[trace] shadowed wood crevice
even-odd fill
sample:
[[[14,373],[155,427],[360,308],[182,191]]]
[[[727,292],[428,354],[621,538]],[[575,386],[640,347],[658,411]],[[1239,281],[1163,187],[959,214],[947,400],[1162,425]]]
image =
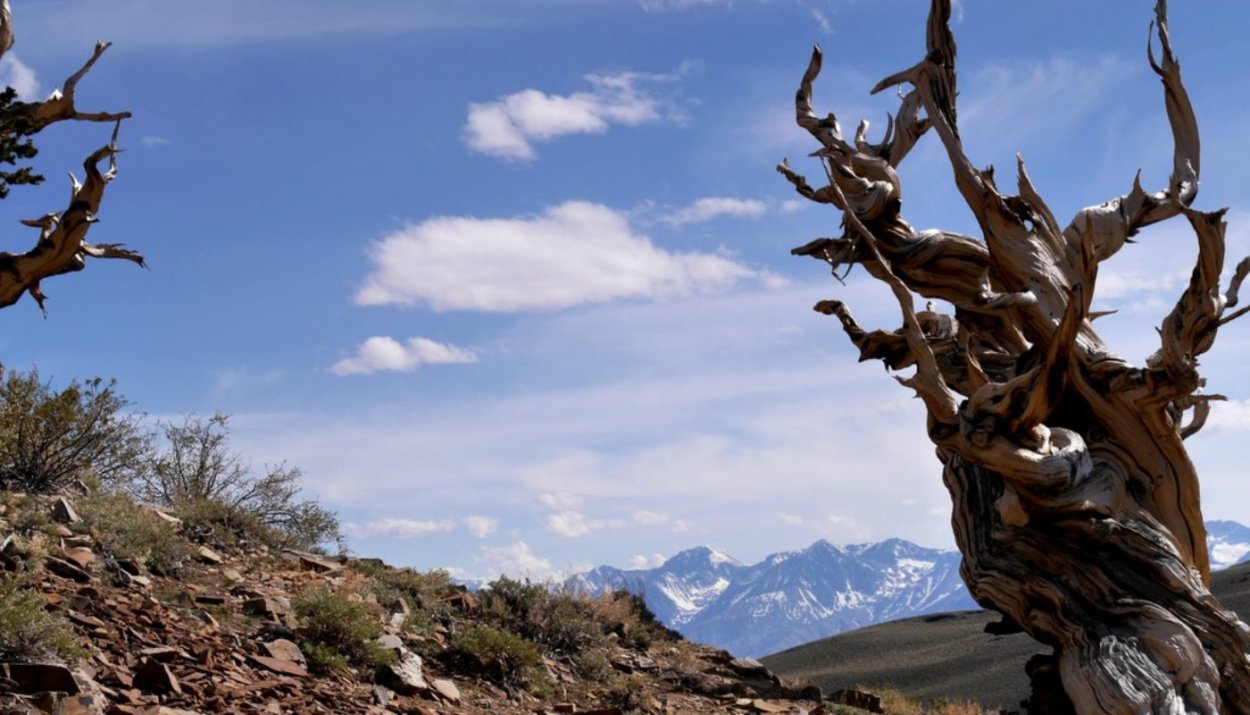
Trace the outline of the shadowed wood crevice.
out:
[[[77,86],[109,47],[109,43],[99,41],[87,62],[47,98],[41,101],[14,101],[0,112],[0,131],[11,137],[30,137],[59,122],[68,121],[110,122],[114,124],[109,144],[93,152],[84,162],[84,180],[80,182],[72,173],[70,198],[65,209],[21,222],[40,231],[34,247],[22,253],[0,252],[0,309],[13,304],[28,292],[46,315],[45,296],[40,283],[49,277],[82,270],[88,258],[121,259],[145,266],[143,255],[114,243],[92,244],[87,241],[88,230],[97,220],[106,185],[117,175],[117,140],[121,122],[131,116],[131,112],[108,112],[80,111],[75,103]],[[13,22],[8,0],[0,0],[0,57],[12,47],[14,40]],[[107,160],[107,169],[100,168]]]
[[[1197,123],[1170,40],[1166,1],[1156,4],[1146,59],[1163,84],[1164,105],[1173,136],[1173,169],[1167,186],[1150,194],[1136,177],[1129,193],[1079,211],[1066,227],[1057,220],[1018,157],[1015,195],[1001,191],[991,168],[978,169],[965,154],[957,122],[956,43],[949,26],[951,0],[931,0],[923,60],[881,81],[873,91],[902,88],[881,143],[869,143],[866,122],[848,143],[834,114],[817,115],[812,94],[825,57],[816,47],[796,93],[796,122],[816,139],[825,182],[815,187],[785,161],[777,168],[801,196],[840,211],[843,234],[810,242],[792,252],[824,261],[840,282],[856,264],[890,288],[903,315],[902,329],[874,330],[861,327],[841,301],[821,301],[815,310],[836,317],[864,360],[880,360],[922,399],[953,504],[952,522],[963,559],[962,575],[976,601],[1055,649],[1053,668],[1077,713],[1250,713],[1250,630],[1207,592],[1209,571],[1197,476],[1182,441],[1204,427],[1214,395],[1204,394],[1197,358],[1213,346],[1219,328],[1247,310],[1234,310],[1250,259],[1238,264],[1227,287],[1219,284],[1224,266],[1224,213],[1192,209],[1199,185],[1200,147]],[[1159,328],[1159,349],[1140,367],[1114,354],[1093,328],[1091,311],[1100,263],[1120,251],[1143,226],[1178,217],[1187,220],[1198,243],[1191,281]],[[961,196],[982,230],[980,239],[938,230],[915,230],[903,217],[903,187],[896,168],[929,129],[941,142]],[[949,302],[955,314],[913,308],[916,296]]]

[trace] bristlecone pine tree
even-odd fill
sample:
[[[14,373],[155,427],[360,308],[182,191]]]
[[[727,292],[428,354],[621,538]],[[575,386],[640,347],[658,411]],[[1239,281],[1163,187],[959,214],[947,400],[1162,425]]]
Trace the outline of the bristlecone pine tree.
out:
[[[122,120],[131,116],[130,112],[82,112],[75,107],[76,86],[110,45],[101,41],[86,63],[45,100],[35,102],[19,101],[11,88],[0,94],[0,165],[15,165],[19,160],[32,158],[37,152],[29,138],[56,122],[71,120],[115,123],[110,144],[93,152],[84,162],[85,180],[81,182],[71,174],[71,194],[67,209],[21,222],[40,231],[36,246],[23,253],[0,252],[0,308],[11,306],[27,292],[35,299],[41,310],[45,310],[45,296],[40,287],[42,279],[84,269],[86,257],[123,259],[144,266],[144,257],[118,244],[90,244],[85,240],[91,224],[95,222],[106,185],[117,175],[116,142]],[[10,185],[37,184],[43,180],[28,167],[0,171],[0,198],[6,196]],[[0,0],[0,57],[12,48],[14,40],[13,23],[8,0]],[[99,166],[107,158],[109,168],[102,172]]]
[[[1219,287],[1225,250],[1223,212],[1204,213],[1190,208],[1197,193],[1200,167],[1198,127],[1170,42],[1166,1],[1157,2],[1147,58],[1161,82],[1174,141],[1174,166],[1168,186],[1151,194],[1135,181],[1129,193],[1079,211],[1064,228],[1018,165],[1018,194],[1002,193],[991,170],[978,170],[964,153],[956,116],[956,45],[950,29],[951,0],[932,0],[927,27],[927,50],[921,62],[878,83],[873,92],[901,87],[901,104],[881,143],[869,143],[864,123],[848,143],[833,114],[819,118],[812,107],[812,85],[821,68],[822,53],[816,48],[796,96],[797,123],[817,138],[828,185],[815,189],[785,162],[777,168],[805,198],[842,210],[843,235],[811,242],[793,252],[825,261],[838,273],[857,264],[894,292],[905,324],[896,331],[863,330],[840,301],[821,301],[815,310],[838,318],[863,360],[879,359],[892,370],[915,369],[899,382],[915,391],[927,408],[927,432],[944,467],[964,580],[977,602],[1003,615],[999,630],[1021,629],[1054,649],[1053,656],[1029,663],[1034,685],[1031,711],[1121,714],[1250,713],[1250,629],[1212,597],[1197,476],[1182,441],[1202,428],[1215,395],[1204,395],[1196,359],[1212,347],[1218,328],[1248,310],[1233,311],[1250,259],[1238,263],[1226,290]],[[1159,329],[1161,347],[1141,366],[1132,365],[1110,351],[1091,326],[1090,307],[1099,267],[1144,226],[1180,216],[1189,223],[1197,240],[1197,259],[1189,284]],[[953,168],[955,184],[984,233],[982,240],[943,231],[917,231],[901,215],[901,184],[895,168],[929,129],[937,134]],[[954,315],[912,308],[915,294],[954,306]]]

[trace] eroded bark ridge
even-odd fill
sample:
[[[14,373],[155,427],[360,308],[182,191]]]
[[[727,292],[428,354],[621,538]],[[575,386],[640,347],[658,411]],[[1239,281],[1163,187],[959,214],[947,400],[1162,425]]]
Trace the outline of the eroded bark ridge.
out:
[[[45,295],[41,289],[41,282],[48,277],[83,270],[87,258],[123,259],[145,267],[143,255],[113,243],[91,244],[86,241],[90,226],[96,222],[106,185],[117,175],[118,134],[122,120],[131,117],[131,112],[85,112],[78,109],[75,102],[77,85],[109,47],[109,43],[99,42],[86,63],[45,100],[34,102],[14,101],[0,115],[0,130],[10,134],[33,135],[55,123],[70,120],[114,123],[114,127],[109,144],[95,151],[84,161],[84,181],[70,174],[71,190],[67,208],[20,223],[40,230],[35,247],[22,253],[0,252],[0,308],[10,306],[28,292],[45,313]],[[0,57],[11,48],[14,40],[13,25],[8,0],[1,0],[0,5]],[[107,160],[107,168],[100,168]]]
[[[949,27],[951,0],[932,0],[927,27],[927,53],[919,63],[880,82],[873,91],[899,88],[900,106],[879,143],[869,141],[866,121],[848,142],[833,113],[821,118],[813,110],[812,89],[823,58],[817,47],[796,95],[796,122],[819,140],[826,185],[816,189],[784,162],[777,168],[802,196],[841,210],[843,235],[814,241],[792,252],[828,262],[836,276],[858,264],[893,290],[903,315],[901,330],[864,330],[839,301],[821,301],[815,309],[838,318],[863,360],[880,359],[890,370],[914,370],[897,380],[921,397],[953,504],[953,527],[964,559],[961,573],[976,601],[1003,614],[1004,623],[1056,648],[1053,663],[1034,666],[1056,669],[1068,698],[1078,713],[1250,713],[1250,630],[1207,592],[1209,569],[1197,476],[1182,441],[1202,428],[1215,395],[1203,394],[1197,359],[1213,345],[1218,328],[1247,310],[1234,310],[1250,259],[1238,263],[1226,288],[1219,284],[1224,265],[1224,213],[1193,210],[1200,172],[1200,144],[1196,119],[1171,45],[1165,0],[1158,1],[1147,50],[1150,65],[1161,80],[1174,142],[1173,170],[1167,186],[1150,193],[1135,179],[1128,193],[1080,211],[1065,227],[1058,222],[1018,160],[1015,195],[999,190],[992,169],[977,169],[963,152],[956,112],[956,45]],[[1100,263],[1115,254],[1144,226],[1180,216],[1192,226],[1199,250],[1190,283],[1160,327],[1160,349],[1141,367],[1113,354],[1092,328],[1090,309]],[[902,216],[898,166],[921,137],[932,129],[946,150],[958,189],[980,226],[982,240],[938,230],[917,231]],[[953,315],[913,308],[916,295],[953,305]]]

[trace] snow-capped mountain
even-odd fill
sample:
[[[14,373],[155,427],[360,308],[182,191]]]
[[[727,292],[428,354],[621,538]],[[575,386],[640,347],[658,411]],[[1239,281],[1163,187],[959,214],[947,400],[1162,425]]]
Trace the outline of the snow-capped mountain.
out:
[[[1220,570],[1241,563],[1250,561],[1250,528],[1234,521],[1206,521],[1207,537],[1208,548],[1212,570]]]
[[[607,565],[570,578],[566,585],[593,593],[624,588],[643,597],[660,621],[696,641],[720,647],[740,656],[757,657],[845,631],[885,621],[939,612],[977,609],[959,575],[960,554],[954,550],[928,549],[897,538],[877,543],[838,547],[822,539],[803,550],[773,554],[750,566],[713,549],[701,546],[678,553],[656,569],[621,570]],[[1212,568],[1217,570],[1250,560],[1250,528],[1229,520],[1206,522]]]
[[[605,566],[571,578],[568,585],[594,593],[624,588],[643,597],[659,620],[694,640],[718,646],[742,656],[760,656],[826,636],[881,621],[940,611],[975,608],[958,574],[960,557],[957,551],[928,549],[896,539],[880,543],[839,547],[822,540],[801,551],[774,554],[755,565],[745,565],[706,546],[683,551],[655,569],[623,570]]]

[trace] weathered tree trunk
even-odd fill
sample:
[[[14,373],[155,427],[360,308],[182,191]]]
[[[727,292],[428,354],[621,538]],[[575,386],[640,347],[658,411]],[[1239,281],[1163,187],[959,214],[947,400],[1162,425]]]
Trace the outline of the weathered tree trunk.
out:
[[[41,290],[41,281],[51,276],[83,270],[86,258],[119,258],[144,266],[143,256],[118,244],[90,244],[85,240],[91,225],[96,222],[105,187],[117,174],[117,138],[122,120],[131,117],[130,112],[80,112],[75,105],[76,86],[110,45],[101,41],[86,63],[45,100],[35,102],[15,101],[0,109],[0,146],[4,147],[0,161],[11,162],[23,154],[15,150],[29,137],[58,122],[72,120],[115,123],[110,143],[94,152],[84,161],[85,181],[80,183],[72,174],[70,200],[65,210],[21,222],[25,225],[40,229],[40,235],[34,248],[19,254],[0,251],[0,309],[13,304],[28,292],[45,312],[45,295]],[[12,47],[14,40],[13,24],[8,0],[0,0],[0,57]],[[98,167],[107,158],[109,166],[105,172]],[[41,179],[26,177],[22,183],[34,183]]]
[[[1226,291],[1218,285],[1224,262],[1224,212],[1204,213],[1189,208],[1197,193],[1200,164],[1198,127],[1170,44],[1165,0],[1154,8],[1161,58],[1150,44],[1148,61],[1161,79],[1174,141],[1174,169],[1167,188],[1148,194],[1136,180],[1128,194],[1083,210],[1062,228],[1018,163],[1018,194],[1000,193],[991,170],[977,170],[963,152],[956,117],[955,41],[949,29],[950,0],[931,0],[925,59],[878,84],[874,92],[902,85],[908,88],[881,144],[871,144],[863,122],[853,142],[846,142],[834,114],[820,119],[812,109],[812,84],[820,70],[822,54],[816,49],[796,97],[797,122],[818,140],[828,185],[815,190],[785,162],[777,168],[803,196],[842,210],[844,235],[819,239],[793,252],[829,262],[835,273],[858,264],[894,290],[905,322],[899,331],[864,331],[839,301],[822,301],[815,309],[837,317],[864,360],[877,358],[896,371],[914,367],[914,374],[898,380],[921,396],[952,500],[955,537],[963,555],[962,575],[977,602],[1004,615],[1004,627],[1021,629],[1055,649],[1053,665],[1077,713],[1250,713],[1250,629],[1210,595],[1208,561],[1196,474],[1182,441],[1203,427],[1213,395],[1202,395],[1196,358],[1211,347],[1219,327],[1246,310],[1229,313],[1250,267],[1250,258],[1239,263]],[[1198,255],[1191,282],[1160,328],[1161,348],[1142,366],[1134,366],[1109,351],[1091,326],[1090,308],[1100,262],[1115,254],[1141,227],[1180,215],[1189,221],[1197,238]],[[946,149],[958,189],[980,225],[984,240],[938,231],[916,231],[901,216],[901,185],[895,169],[923,134],[932,128]],[[915,294],[953,305],[954,316],[912,308]]]

